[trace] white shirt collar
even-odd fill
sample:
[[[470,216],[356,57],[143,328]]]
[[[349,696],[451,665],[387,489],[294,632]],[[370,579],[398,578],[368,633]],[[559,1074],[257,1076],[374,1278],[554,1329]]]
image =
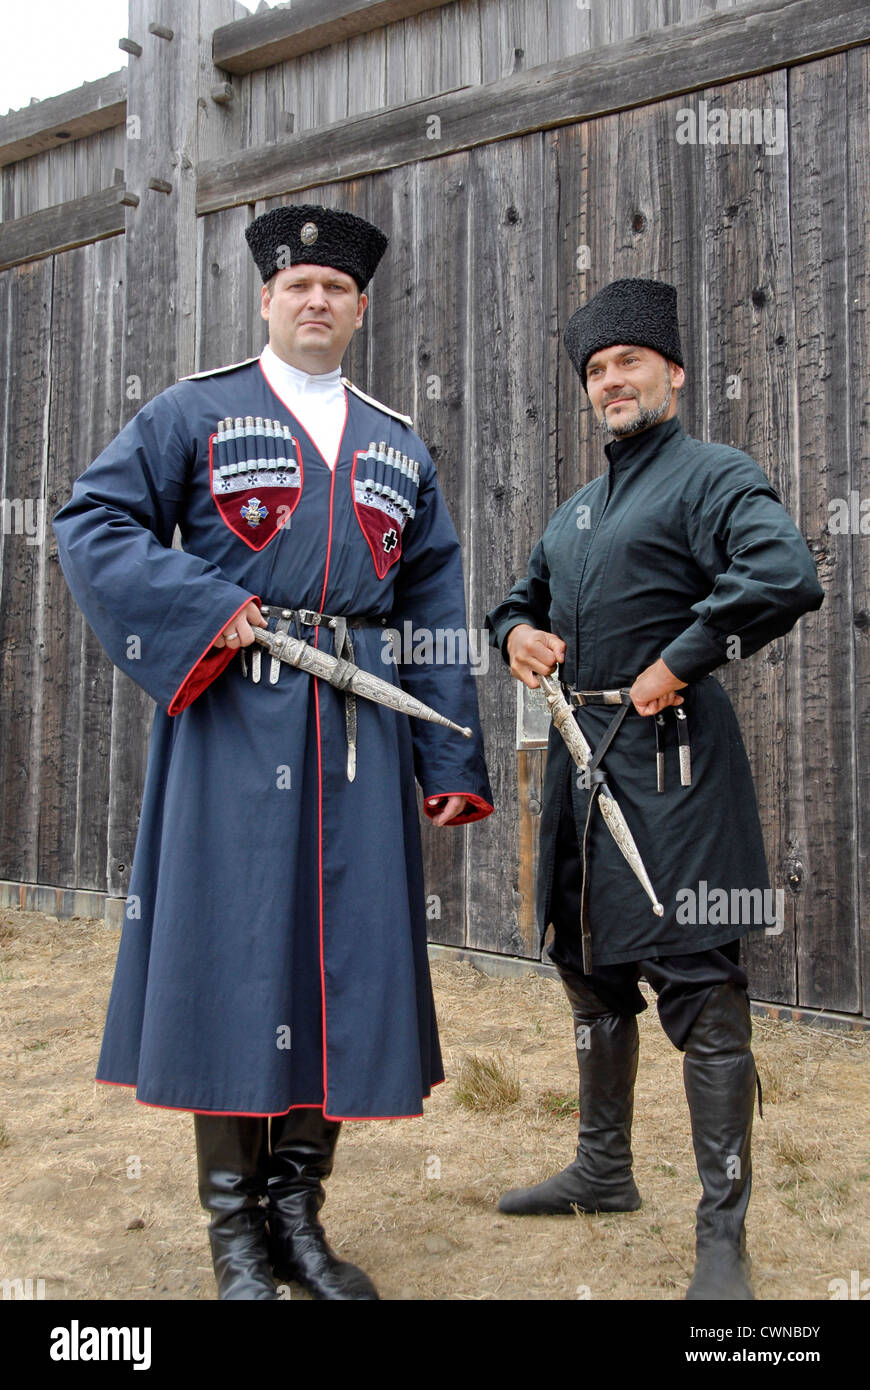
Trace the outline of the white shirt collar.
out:
[[[261,356],[268,375],[277,377],[292,394],[296,395],[304,393],[321,391],[332,392],[341,384],[341,366],[329,372],[318,374],[308,374],[293,366],[279,357],[267,343],[264,347]]]

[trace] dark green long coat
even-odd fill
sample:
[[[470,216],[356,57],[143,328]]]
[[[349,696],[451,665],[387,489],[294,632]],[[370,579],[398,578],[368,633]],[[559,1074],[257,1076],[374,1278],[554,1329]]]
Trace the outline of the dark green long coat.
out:
[[[665,912],[658,919],[595,809],[588,848],[589,903],[594,965],[705,950],[775,922],[753,782],[737,721],[725,690],[710,673],[733,657],[746,658],[790,630],[800,615],[821,605],[823,595],[808,548],[758,464],[739,450],[690,438],[675,418],[607,446],[609,469],[557,509],[530,558],[528,574],[486,618],[492,641],[505,653],[505,638],[519,622],[554,632],[567,643],[561,676],[566,685],[585,690],[626,687],[658,657],[683,681],[692,761],[692,785],[680,786],[675,710],[664,710],[665,792],[657,793],[654,720],[630,710],[604,762],[609,784],[624,812]],[[551,730],[544,787],[537,908],[542,937],[549,922],[556,836],[566,786],[571,785],[576,823],[584,825],[590,791],[568,774],[571,759],[556,729]],[[614,712],[611,707],[584,707],[576,716],[593,748]]]

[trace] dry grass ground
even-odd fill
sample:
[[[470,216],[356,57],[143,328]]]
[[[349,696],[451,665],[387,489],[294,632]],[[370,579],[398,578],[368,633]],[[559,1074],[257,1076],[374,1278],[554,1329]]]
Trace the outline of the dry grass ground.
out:
[[[447,1300],[591,1299],[680,1299],[692,1269],[694,1207],[699,1197],[678,1055],[663,1036],[653,1007],[642,1016],[634,1147],[643,1208],[626,1216],[517,1219],[499,1215],[494,1204],[502,1189],[546,1177],[570,1160],[576,1140],[576,1077],[569,1012],[557,983],[531,975],[519,980],[490,979],[466,965],[437,963],[433,968],[448,1080],[437,1089],[420,1120],[345,1125],[323,1217],[334,1246],[370,1271],[386,1299]],[[128,1090],[97,1086],[92,1079],[118,938],[99,923],[8,910],[0,913],[0,1277],[44,1279],[48,1299],[211,1300],[214,1296],[203,1215],[197,1202],[191,1117],[138,1105]],[[748,1222],[757,1298],[826,1300],[831,1279],[870,1276],[870,1038],[763,1021],[755,1027],[755,1048],[765,1088],[765,1116],[756,1125],[754,1193]],[[518,1099],[499,1097],[498,1066],[518,1083]]]

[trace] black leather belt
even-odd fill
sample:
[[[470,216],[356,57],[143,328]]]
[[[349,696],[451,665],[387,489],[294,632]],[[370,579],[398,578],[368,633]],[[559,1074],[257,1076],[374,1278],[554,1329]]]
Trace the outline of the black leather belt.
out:
[[[261,611],[264,617],[276,616],[280,619],[291,620],[304,626],[317,626],[324,625],[334,630],[342,623],[349,628],[385,627],[388,621],[386,617],[374,615],[330,615],[314,610],[298,608],[285,608],[281,606],[269,604],[262,607]]]
[[[579,706],[588,705],[627,705],[631,704],[630,692],[628,688],[617,688],[608,690],[592,691],[577,691],[572,689],[568,690],[569,697]]]
[[[594,705],[602,706],[631,704],[629,688],[614,688],[609,690],[585,691],[568,690],[569,697],[579,707]],[[690,786],[692,781],[691,766],[691,753],[686,712],[682,706],[672,706],[677,726],[681,786]],[[665,791],[663,733],[665,726],[665,712],[661,711],[654,718],[656,745],[656,774],[657,792],[661,793]],[[604,738],[593,756],[596,765],[611,743],[622,719],[613,721],[606,732]]]

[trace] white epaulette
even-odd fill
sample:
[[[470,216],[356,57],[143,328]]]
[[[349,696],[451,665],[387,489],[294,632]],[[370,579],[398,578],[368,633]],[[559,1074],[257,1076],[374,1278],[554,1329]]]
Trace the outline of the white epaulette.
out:
[[[392,409],[364,393],[347,378],[341,377],[341,383],[363,401],[381,411],[399,420],[410,428],[413,428],[413,421],[410,417]]]
[[[259,361],[259,356],[255,356],[240,362],[235,363],[186,375],[178,379],[179,381],[199,379],[229,372],[254,363]]]

